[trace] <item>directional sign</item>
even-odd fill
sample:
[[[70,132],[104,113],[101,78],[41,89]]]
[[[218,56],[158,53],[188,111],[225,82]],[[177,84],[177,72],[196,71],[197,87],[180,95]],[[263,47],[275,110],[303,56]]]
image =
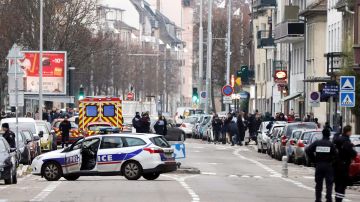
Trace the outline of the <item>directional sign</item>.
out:
[[[181,159],[186,157],[185,146],[185,144],[183,143],[172,143],[171,146],[174,149],[173,156],[175,159]]]
[[[222,92],[224,96],[231,96],[233,94],[234,90],[234,88],[230,85],[226,85],[222,88]]]
[[[355,76],[341,76],[340,79],[340,90],[343,91],[355,91]]]
[[[355,92],[340,92],[340,99],[339,97],[340,102],[340,106],[343,107],[355,107]]]

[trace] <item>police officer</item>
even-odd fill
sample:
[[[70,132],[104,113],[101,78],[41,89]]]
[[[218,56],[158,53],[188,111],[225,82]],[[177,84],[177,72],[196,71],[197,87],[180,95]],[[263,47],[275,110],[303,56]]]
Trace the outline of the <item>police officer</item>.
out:
[[[316,202],[321,202],[322,197],[323,181],[325,178],[326,186],[326,202],[332,202],[332,191],[334,175],[333,174],[333,163],[335,159],[336,155],[336,150],[334,144],[329,140],[330,136],[330,130],[324,129],[322,132],[323,136],[323,140],[317,140],[306,149],[306,153],[310,159],[316,164],[315,177],[316,187],[315,185],[316,193]]]
[[[334,138],[334,143],[336,147],[339,154],[339,156],[335,164],[335,196],[336,202],[341,202],[345,197],[345,191],[348,184],[349,176],[349,167],[351,163],[352,159],[354,159],[355,158],[357,154],[353,147],[355,146],[350,142],[350,137],[352,133],[352,128],[348,125],[343,128],[343,132],[342,135],[335,139]]]
[[[6,132],[3,135],[3,136],[7,141],[11,148],[16,148],[15,138],[15,134],[9,129],[9,124],[7,123],[3,123],[2,126],[2,130]]]

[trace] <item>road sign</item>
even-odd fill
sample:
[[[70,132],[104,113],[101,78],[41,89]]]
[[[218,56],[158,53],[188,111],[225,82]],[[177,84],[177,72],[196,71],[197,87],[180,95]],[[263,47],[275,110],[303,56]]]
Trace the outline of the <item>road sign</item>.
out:
[[[230,96],[223,96],[223,104],[231,104],[232,102],[232,97]]]
[[[315,92],[311,92],[309,98],[309,102],[312,107],[319,107],[320,105],[320,92],[314,91]]]
[[[340,106],[343,107],[355,107],[355,92],[340,92],[340,99],[339,97],[340,102]]]
[[[206,91],[201,91],[200,94],[200,101],[201,103],[205,103],[207,96],[207,95]]]
[[[340,90],[343,91],[355,91],[355,76],[341,76],[340,79]]]
[[[127,100],[132,101],[134,100],[135,96],[136,95],[132,92],[129,92],[127,95]]]
[[[230,85],[225,85],[224,87],[223,85],[222,91],[223,95],[227,96],[231,96],[233,94],[234,90],[234,88]]]
[[[185,146],[185,144],[183,143],[171,143],[171,147],[174,149],[173,156],[176,159],[181,159],[186,157]]]

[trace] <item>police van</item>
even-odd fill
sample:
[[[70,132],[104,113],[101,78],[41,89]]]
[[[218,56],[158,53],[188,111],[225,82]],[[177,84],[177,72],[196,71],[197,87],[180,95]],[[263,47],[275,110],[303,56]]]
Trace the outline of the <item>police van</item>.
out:
[[[166,140],[161,136],[153,134],[110,134],[108,135],[96,135],[82,138],[72,144],[70,147],[63,149],[46,153],[35,158],[32,163],[32,174],[41,176],[50,181],[57,181],[62,177],[71,181],[76,180],[81,176],[105,176],[122,175],[129,180],[138,180],[141,176],[148,180],[154,180],[158,178],[160,174],[175,171],[177,167],[173,154],[174,151]]]

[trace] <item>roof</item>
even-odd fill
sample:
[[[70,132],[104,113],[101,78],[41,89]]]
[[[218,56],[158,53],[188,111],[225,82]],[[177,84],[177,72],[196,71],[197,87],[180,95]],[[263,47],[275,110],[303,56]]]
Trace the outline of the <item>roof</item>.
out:
[[[144,20],[145,15],[149,20],[152,27],[155,27],[156,25],[156,21],[155,14],[151,8],[150,9],[150,4],[149,4],[145,1],[143,1],[144,5],[142,8],[142,2],[139,0],[130,0],[132,4],[133,4],[140,14],[142,20]]]
[[[122,21],[116,21],[114,24],[114,28],[121,30],[121,29],[132,30],[137,30],[136,28],[132,27],[124,22]]]

